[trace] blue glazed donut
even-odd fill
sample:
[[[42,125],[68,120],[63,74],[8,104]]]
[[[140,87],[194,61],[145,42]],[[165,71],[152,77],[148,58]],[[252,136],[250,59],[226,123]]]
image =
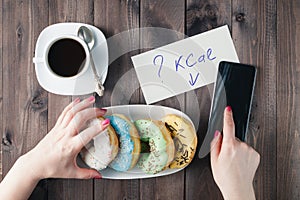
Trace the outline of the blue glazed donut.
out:
[[[111,125],[115,130],[119,138],[119,142],[120,148],[118,154],[114,160],[110,163],[109,167],[117,171],[122,171],[120,172],[126,171],[134,167],[138,161],[141,148],[140,142],[139,135],[133,123],[127,118],[123,115],[119,114],[115,114],[110,116],[106,116],[106,118],[110,119],[110,123]]]

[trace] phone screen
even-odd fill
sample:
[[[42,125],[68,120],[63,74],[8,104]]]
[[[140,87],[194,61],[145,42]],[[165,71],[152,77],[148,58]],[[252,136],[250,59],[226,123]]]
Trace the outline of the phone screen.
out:
[[[232,108],[235,125],[235,131],[236,135],[240,140],[245,141],[249,121],[252,99],[256,76],[256,68],[253,66],[243,64],[227,62],[222,61],[219,65],[218,74],[215,86],[213,101],[209,123],[210,129],[219,130],[223,130],[223,113],[226,106],[231,106]]]
[[[233,116],[235,124],[235,131],[236,137],[240,139],[241,141],[245,141],[248,126],[253,95],[256,77],[256,68],[253,66],[242,64],[222,61],[219,65],[217,79],[215,85],[208,127],[207,133],[199,152],[199,157],[202,158],[208,154],[210,150],[210,142],[212,141],[214,134],[216,130],[223,131],[223,117],[224,111],[226,106],[231,106],[233,112]]]

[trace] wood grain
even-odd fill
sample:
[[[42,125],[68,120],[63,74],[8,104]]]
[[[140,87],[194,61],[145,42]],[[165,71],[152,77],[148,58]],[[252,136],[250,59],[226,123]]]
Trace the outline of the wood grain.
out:
[[[277,108],[277,199],[294,199],[292,200],[300,199],[300,194],[299,190],[300,186],[300,138],[299,131],[300,97],[299,93],[300,85],[299,77],[300,67],[299,59],[300,55],[300,23],[299,16],[300,5],[299,1],[293,0],[288,1],[278,1],[277,10],[277,60],[277,105],[276,110]]]
[[[105,92],[105,96],[98,99],[96,103],[98,107],[108,106],[120,104],[138,103],[139,99],[138,93],[134,93],[137,88],[138,90],[138,83],[130,58],[134,52],[126,53],[115,60],[112,59],[121,54],[122,50],[138,48],[139,37],[138,32],[129,33],[126,37],[119,38],[118,34],[131,29],[138,28],[139,26],[139,1],[130,0],[128,1],[114,1],[107,0],[103,1],[95,1],[94,5],[95,11],[95,25],[100,28],[108,39],[109,57],[110,63],[112,63],[109,67],[108,76],[104,85],[106,89]],[[95,199],[139,199],[140,191],[139,184],[139,180],[95,180],[94,189],[94,193]]]
[[[2,45],[3,51],[3,70],[3,97],[3,113],[5,113],[3,120],[3,132],[2,140],[3,160],[2,164],[3,168],[3,175],[5,175],[19,156],[25,153],[33,147],[47,132],[47,94],[42,91],[36,80],[32,62],[33,50],[34,52],[32,33],[33,29],[31,8],[30,4],[19,1],[3,1],[2,15],[3,19],[3,27],[7,28],[2,32],[4,41]]]
[[[190,166],[186,170],[186,189],[185,193],[186,199],[223,199],[213,179],[211,171],[209,155],[202,159],[198,159],[198,152],[206,134],[213,91],[213,86],[212,84],[208,86],[200,88],[187,94],[187,102],[186,100],[187,114],[190,116],[197,116],[196,109],[190,106],[195,104],[196,100],[200,111],[200,121],[196,122],[199,128],[197,132],[198,136],[198,146],[196,156]],[[225,0],[221,1],[207,0],[202,1],[196,0],[187,0],[186,17],[186,25],[187,29],[186,32],[188,36],[190,36],[201,33],[226,24],[231,28],[231,1]],[[195,92],[196,97],[191,93]]]
[[[233,1],[233,37],[239,58],[242,63],[247,63],[256,66],[258,70],[257,77],[257,81],[253,103],[252,111],[247,140],[249,144],[255,148],[262,155],[260,166],[255,177],[254,183],[257,199],[276,199],[276,171],[276,141],[276,102],[276,75],[276,39],[277,35],[276,24],[276,1],[258,1],[249,3],[244,1]]]
[[[43,118],[38,119],[38,121],[33,123],[33,124],[37,123],[42,125],[40,125],[42,132],[37,131],[29,133],[34,136],[38,136],[39,137],[35,140],[35,144],[42,139],[46,135],[47,131],[48,123],[47,119],[48,115],[47,116],[48,110],[48,93],[40,87],[36,78],[33,62],[31,65],[30,79],[34,81],[34,84],[31,86],[33,90],[31,100],[33,105],[35,109],[39,110],[39,112],[43,112]],[[35,55],[33,55],[37,39],[41,31],[48,25],[49,21],[49,16],[41,13],[48,12],[48,1],[44,0],[34,4],[32,2],[29,4],[30,8],[30,15],[29,22],[32,24],[30,46],[31,50],[31,54],[28,55],[28,60],[31,61],[31,58]],[[48,192],[47,184],[47,180],[42,180],[36,187],[29,199],[46,199]]]
[[[141,27],[156,27],[174,30],[173,33],[161,31],[143,31],[141,34],[141,46],[151,48],[159,47],[184,38],[184,12],[185,2],[178,0],[167,0],[157,1],[154,0],[150,1],[141,1]],[[140,184],[141,194],[141,199],[184,199],[184,186],[185,182],[184,177],[184,171],[182,171],[168,176],[150,179],[142,179]],[[172,107],[184,111],[185,107],[185,95],[180,95],[155,103],[157,104]],[[142,96],[141,99],[143,101]]]
[[[6,115],[3,121],[4,130],[3,141],[3,156],[5,157],[3,163],[4,174],[6,174],[13,162],[22,154],[31,149],[46,132],[47,128],[47,102],[44,97],[44,93],[40,91],[40,88],[34,76],[33,64],[31,63],[33,53],[31,33],[32,29],[31,20],[30,5],[18,1],[12,2],[8,1],[4,1],[3,16],[4,21],[3,26],[8,28],[3,33],[3,59],[3,88],[5,97],[3,100],[3,111]]]
[[[84,23],[93,24],[93,1],[73,1],[70,0],[66,1],[49,1],[49,20],[50,24],[65,22],[80,22]],[[93,180],[73,180],[53,179],[48,180],[48,199],[93,199]],[[62,111],[65,106],[69,104],[73,97],[67,96],[63,96],[51,94],[49,93],[48,97],[49,99],[49,103],[48,124],[49,130],[53,127],[59,115]]]

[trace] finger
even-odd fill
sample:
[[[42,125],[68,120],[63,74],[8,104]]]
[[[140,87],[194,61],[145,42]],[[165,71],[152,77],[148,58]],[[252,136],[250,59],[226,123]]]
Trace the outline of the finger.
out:
[[[61,125],[62,123],[63,127],[66,127],[70,122],[76,114],[77,113],[91,106],[95,101],[95,97],[93,96],[90,97],[77,104],[70,109],[68,110],[63,119]]]
[[[80,179],[89,179],[93,178],[98,179],[102,178],[101,174],[96,170],[94,169],[80,168],[78,167],[75,173],[75,178]]]
[[[81,131],[81,128],[85,125],[87,121],[103,115],[107,112],[106,111],[105,109],[93,108],[88,108],[86,109],[81,111],[77,113],[76,114],[71,121],[67,127],[67,128],[71,129],[70,133],[72,134],[70,135],[74,135]]]
[[[104,130],[105,130],[110,123],[109,119],[106,119],[101,122],[101,123],[91,126],[84,130],[79,134],[76,137],[77,142],[76,147],[77,145],[78,149],[81,149],[90,142],[93,138],[99,134]]]
[[[61,124],[63,120],[63,119],[68,111],[72,109],[74,106],[80,102],[80,98],[76,98],[75,100],[65,107],[61,114],[60,115],[57,121],[57,124]]]
[[[231,141],[235,139],[235,126],[233,118],[232,110],[230,106],[227,106],[225,109],[224,113],[224,117],[223,134],[223,141]]]
[[[211,157],[211,163],[215,163],[217,160],[220,153],[222,142],[222,137],[221,133],[217,130],[214,135],[214,138],[211,143],[211,153],[210,151]]]

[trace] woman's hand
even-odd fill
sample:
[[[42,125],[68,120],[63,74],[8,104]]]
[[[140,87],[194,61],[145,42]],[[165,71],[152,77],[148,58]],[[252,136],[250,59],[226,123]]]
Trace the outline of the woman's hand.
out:
[[[77,167],[76,158],[81,149],[94,137],[107,127],[109,124],[109,120],[107,119],[98,124],[86,128],[86,122],[89,120],[105,114],[106,110],[97,108],[91,108],[91,105],[95,102],[95,98],[93,96],[80,102],[80,99],[77,99],[67,106],[61,114],[52,130],[41,140],[35,148],[19,158],[2,181],[0,184],[0,199],[13,200],[23,200],[29,197],[39,180],[46,178],[77,178],[82,179],[97,178],[101,178],[101,174],[97,171],[93,169],[88,169]]]
[[[52,130],[40,141],[36,147],[22,157],[21,162],[30,163],[31,169],[34,175],[37,179],[50,178],[76,178],[80,179],[101,178],[100,173],[96,170],[77,167],[76,158],[81,149],[94,137],[107,127],[109,124],[109,120],[104,120],[103,122],[87,128],[83,130],[82,129],[86,127],[86,122],[89,120],[105,114],[106,110],[97,108],[91,108],[91,105],[95,102],[95,98],[93,96],[80,102],[79,98],[75,100],[64,109]]]
[[[256,171],[260,161],[260,156],[253,148],[249,146],[245,143],[238,140],[235,136],[235,127],[231,107],[227,106],[224,113],[224,118],[223,137],[218,130],[216,131],[215,136],[211,144],[211,165],[214,179],[221,191],[223,195],[226,200],[241,199],[255,199],[255,196],[252,183]]]

